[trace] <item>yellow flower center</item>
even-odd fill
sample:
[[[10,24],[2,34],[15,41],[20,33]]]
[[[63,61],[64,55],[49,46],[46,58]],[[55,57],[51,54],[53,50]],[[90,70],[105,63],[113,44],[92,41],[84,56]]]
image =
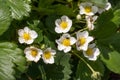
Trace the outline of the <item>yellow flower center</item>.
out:
[[[93,49],[92,48],[88,48],[86,52],[87,55],[90,56],[93,54]]]
[[[23,38],[26,40],[30,40],[31,39],[30,34],[25,32],[23,35]]]
[[[49,59],[50,59],[52,55],[51,56],[51,52],[47,51],[45,52],[44,53],[44,58]]]
[[[86,41],[86,38],[82,37],[79,39],[80,45],[84,45]]]
[[[60,25],[62,29],[66,29],[68,25],[68,23],[64,21],[63,20],[60,24]]]
[[[85,12],[87,12],[88,13],[92,11],[92,10],[90,6],[86,6],[85,8]]]
[[[62,42],[63,45],[66,46],[70,46],[70,39],[64,39]]]
[[[36,57],[38,53],[39,52],[35,49],[31,49],[31,55],[34,57]]]

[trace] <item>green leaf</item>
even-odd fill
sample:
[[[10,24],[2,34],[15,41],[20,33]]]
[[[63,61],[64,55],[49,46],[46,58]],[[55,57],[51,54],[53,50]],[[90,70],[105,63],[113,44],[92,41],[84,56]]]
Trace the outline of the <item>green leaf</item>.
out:
[[[56,33],[55,30],[55,21],[58,17],[54,15],[51,15],[47,17],[45,23],[48,30],[52,33]]]
[[[120,52],[120,48],[119,50],[120,44],[120,33],[116,33],[116,34],[110,36],[110,37],[103,39],[98,40],[98,43],[101,44],[105,45],[110,48],[110,47],[115,50],[119,52]]]
[[[8,6],[4,3],[5,2],[0,0],[0,35],[2,35],[8,28],[10,24],[11,20],[10,12],[8,7],[6,7]]]
[[[104,8],[108,0],[89,0],[94,3],[98,6]]]
[[[56,0],[39,0],[39,7],[44,7],[42,8],[47,7],[48,7]]]
[[[60,52],[56,54],[55,61],[57,62],[54,62],[58,65],[59,65],[63,66],[63,70],[62,71],[64,75],[64,78],[60,80],[69,80],[70,78],[70,74],[72,73],[71,68],[71,66],[69,62],[71,57],[71,55],[70,54],[66,54],[62,52]]]
[[[26,67],[25,64],[26,66],[25,57],[23,57],[23,53],[21,49],[17,48],[17,46],[15,44],[7,42],[3,42],[1,43],[0,44],[0,80],[15,80],[15,76],[18,77],[19,77],[21,72],[25,72],[23,71],[27,68]]]
[[[88,2],[87,1],[89,2],[93,2],[94,3],[99,7],[104,8],[104,7],[106,4],[108,0],[81,0],[84,1]]]
[[[8,6],[9,7],[11,12],[12,18],[20,20],[18,19],[20,19],[24,16],[28,16],[30,14],[27,12],[30,12],[30,5],[24,2],[26,1],[22,0],[6,0],[6,2]]]
[[[120,65],[119,63],[120,59],[120,53],[119,53],[115,51],[111,52],[109,52],[108,56],[109,54],[109,58],[107,59],[105,59],[102,55],[101,58],[105,64],[106,64],[107,68],[116,73],[120,74],[120,67],[119,69]]]
[[[78,64],[76,72],[76,80],[78,79],[83,80],[92,80],[91,77],[92,72],[90,70],[87,66],[87,65],[80,61]]]
[[[35,43],[41,43],[39,42],[43,41],[43,35],[42,30],[38,31],[37,30],[38,36],[35,40]]]
[[[54,9],[54,14],[59,15],[63,15],[72,16],[76,16],[73,12],[72,8],[69,8],[68,6],[60,4],[58,4],[53,6],[50,8]]]
[[[43,80],[62,80],[64,76],[64,74],[62,73],[63,67],[61,65],[56,65],[56,64],[44,64],[44,70],[42,69],[42,70],[44,74],[42,74],[43,77],[42,76]],[[43,67],[40,65],[40,67]],[[44,72],[45,71],[45,72]],[[47,78],[47,79],[46,79]]]
[[[116,10],[114,12],[114,19],[113,17],[112,22],[114,22],[118,27],[120,24],[120,9]]]
[[[112,21],[111,21],[113,17],[114,17],[113,12],[112,10],[105,12],[101,14],[97,20],[96,28],[93,32],[93,34],[97,39],[101,39],[106,38],[110,36],[115,33],[116,33],[117,27]]]

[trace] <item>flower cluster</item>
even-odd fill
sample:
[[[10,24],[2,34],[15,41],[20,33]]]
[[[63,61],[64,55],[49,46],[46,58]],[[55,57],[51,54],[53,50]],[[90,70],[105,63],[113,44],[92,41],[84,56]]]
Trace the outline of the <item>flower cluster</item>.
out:
[[[94,28],[94,23],[97,19],[99,17],[94,14],[99,13],[100,14],[106,10],[109,10],[111,7],[111,5],[108,1],[106,4],[104,7],[105,8],[101,8],[97,6],[90,2],[83,2],[85,3],[81,3],[79,7],[80,11],[79,10],[80,15],[76,17],[80,17],[79,16],[84,14],[85,16],[86,21],[87,25],[87,27],[89,30],[93,30]]]
[[[41,57],[45,63],[47,64],[50,63],[48,64],[53,64],[54,62],[54,56],[56,53],[56,51],[50,48],[48,48],[43,51],[40,49],[34,46],[30,46],[30,47],[25,48],[24,52],[26,57],[28,61],[32,61],[37,62],[40,60]],[[27,27],[23,28],[25,29],[19,29],[18,32],[19,38],[18,39],[21,44],[24,43],[28,44],[32,44],[37,37],[38,35],[36,31],[35,33],[35,31],[30,29]]]
[[[71,20],[66,16],[62,16],[60,21],[60,19],[57,19],[55,22],[56,26],[55,29],[56,33],[63,33],[61,37],[60,38],[56,40],[57,45],[58,44],[57,48],[58,46],[58,50],[62,51],[62,50],[66,53],[70,51],[71,51],[72,47],[71,46],[76,43],[76,46],[78,51],[82,50],[85,57],[86,57],[90,60],[96,60],[98,55],[99,55],[100,52],[98,48],[95,47],[95,43],[93,47],[93,44],[88,45],[90,44],[89,43],[93,41],[94,38],[91,36],[90,37],[88,31],[82,31],[82,32],[80,31],[76,32],[76,34],[77,40],[76,38],[71,36],[68,32],[72,26],[72,20]],[[64,25],[64,29],[63,27]]]
[[[71,36],[68,32],[69,32],[72,26],[72,21],[68,16],[64,15],[59,19],[56,19],[55,24],[56,28],[55,26],[55,32],[59,34],[62,33],[63,33],[61,37],[60,38],[56,40],[57,45],[58,44],[57,48],[58,46],[58,50],[63,51],[65,52],[63,53],[66,53],[70,51],[71,51],[72,47],[72,45],[76,44],[76,47],[78,51],[83,51],[83,55],[90,60],[91,60],[95,61],[97,58],[97,57],[100,53],[99,49],[97,48],[95,43],[94,42],[94,38],[91,36],[89,36],[89,31],[94,30],[95,26],[94,23],[97,19],[99,17],[95,14],[98,13],[100,14],[106,10],[109,10],[111,8],[111,4],[108,2],[104,8],[100,8],[92,3],[90,2],[83,2],[85,3],[81,3],[79,7],[80,11],[79,10],[79,15],[76,16],[76,17],[79,21],[82,18],[81,15],[85,15],[85,18],[87,26],[88,31],[86,30],[82,30],[82,31],[80,30],[76,32],[76,38]]]

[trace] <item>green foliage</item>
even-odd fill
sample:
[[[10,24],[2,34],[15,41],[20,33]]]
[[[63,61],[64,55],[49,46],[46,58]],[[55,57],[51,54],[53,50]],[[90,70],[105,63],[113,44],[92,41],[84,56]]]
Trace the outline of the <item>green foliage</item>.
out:
[[[24,16],[28,16],[30,14],[27,12],[30,12],[30,5],[29,5],[22,0],[7,0],[6,3],[10,9],[12,18],[16,19],[20,19]]]
[[[119,63],[120,59],[120,53],[116,52],[118,51],[112,51],[114,52],[110,52],[108,53],[109,57],[110,58],[106,59],[102,57],[103,62],[105,63],[108,68],[109,69],[114,72],[117,73],[119,73],[120,75],[120,69],[118,68],[120,65]],[[116,66],[116,64],[117,64],[117,65]]]
[[[117,10],[115,10],[114,13],[114,18],[112,20],[118,27],[120,24],[120,9]]]
[[[98,16],[98,20],[94,22],[95,28],[93,31],[89,31],[89,29],[85,28],[88,26],[87,25],[85,17],[87,15],[80,15],[81,19],[77,20],[76,17],[79,13],[79,9],[80,10],[78,5],[83,2],[91,2],[98,7],[104,9],[108,0],[0,0],[0,80],[99,80],[103,80],[106,75],[110,76],[109,73],[115,73],[120,74],[120,67],[119,63],[120,59],[120,8],[119,10],[120,1],[114,0],[109,0],[112,5],[112,9],[108,10],[106,10],[102,13],[100,14],[98,13],[94,14]],[[90,35],[94,37],[94,40],[90,43],[96,43],[96,45],[100,50],[100,56],[97,56],[97,60],[95,61],[90,61],[86,58],[84,57],[82,53],[84,51],[79,51],[77,50],[75,45],[72,45],[72,49],[69,53],[65,53],[61,51],[58,51],[56,41],[56,39],[59,39],[62,35],[63,33],[59,34],[55,32],[55,26],[56,28],[55,21],[56,19],[60,19],[62,15],[65,15],[69,17],[72,21],[72,26],[69,32],[68,33],[72,36],[76,38],[76,32],[81,31],[87,31],[91,34]],[[24,49],[29,46],[33,46],[39,49],[40,49],[44,52],[45,49],[49,47],[55,50],[56,54],[54,55],[55,63],[53,64],[45,64],[43,60],[42,59],[42,54],[40,60],[37,62],[30,62],[25,59],[26,55],[25,53],[24,55]],[[33,43],[29,45],[27,44],[20,44],[18,40],[18,29],[22,29],[26,26],[37,33],[39,36],[35,39]],[[96,72],[99,73],[99,75],[96,75]],[[92,79],[96,77],[98,78],[94,79]]]
[[[63,66],[63,68],[62,72],[64,76],[61,80],[66,80],[70,79],[70,74],[72,73],[71,68],[71,66],[69,62],[70,60],[71,55],[69,54],[65,54],[61,52],[59,53],[57,53],[56,57],[57,55],[56,60],[56,64],[59,65]],[[58,56],[59,56],[59,57],[58,58]]]
[[[1,43],[0,44],[0,80],[15,80],[15,75],[17,77],[21,75],[18,73],[24,72],[24,71],[26,68],[25,64],[26,66],[25,56],[24,58],[23,53],[21,49],[17,48],[17,46],[15,44],[7,42],[3,42]]]
[[[98,39],[100,39],[108,37],[113,34],[116,33],[117,27],[114,22],[110,21],[116,16],[113,15],[113,11],[111,10],[106,12],[105,12],[101,14],[97,20],[96,28],[93,32],[93,35]]]
[[[2,35],[8,28],[11,22],[11,17],[10,14],[11,16],[9,9],[7,5],[6,6],[4,2],[0,0],[0,35]]]
[[[30,5],[29,5],[22,0],[0,0],[0,35],[2,35],[8,28],[12,20],[12,18],[16,19],[20,19],[24,16],[28,16],[30,14],[27,12],[30,12]]]
[[[95,0],[81,0],[84,1],[88,2],[86,1],[91,2],[92,2],[96,4],[98,6],[102,8],[104,8],[108,0],[97,0],[99,1]]]

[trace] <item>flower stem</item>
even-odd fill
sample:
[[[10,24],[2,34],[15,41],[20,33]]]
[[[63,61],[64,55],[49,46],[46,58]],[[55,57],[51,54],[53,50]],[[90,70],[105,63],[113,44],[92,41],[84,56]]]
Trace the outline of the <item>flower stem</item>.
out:
[[[76,53],[72,53],[75,55],[83,61],[88,67],[92,72],[93,73],[96,71],[89,65],[91,64],[89,64],[81,57],[77,54]]]
[[[76,32],[75,32],[70,35],[75,35],[77,32],[87,30],[85,29],[89,29],[87,27],[82,29],[81,29]]]

